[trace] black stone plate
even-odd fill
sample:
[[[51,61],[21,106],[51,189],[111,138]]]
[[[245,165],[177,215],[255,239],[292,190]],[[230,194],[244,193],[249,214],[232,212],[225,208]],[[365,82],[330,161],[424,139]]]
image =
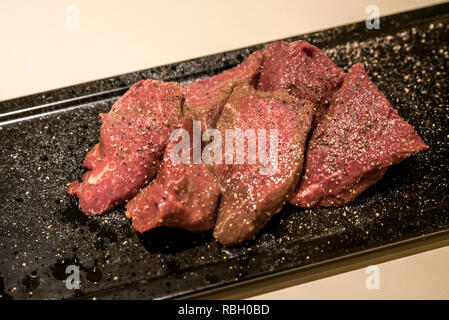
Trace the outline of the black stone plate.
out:
[[[364,22],[300,36],[288,40],[304,39],[321,48],[344,70],[358,62],[364,63],[372,79],[386,95],[402,116],[413,125],[430,148],[389,169],[384,179],[365,192],[353,203],[343,208],[304,210],[287,205],[255,239],[237,248],[227,249],[215,242],[210,233],[193,234],[177,230],[159,229],[147,233],[140,237],[132,229],[122,207],[104,216],[88,218],[78,210],[76,198],[65,195],[66,183],[79,179],[84,172],[82,162],[87,150],[97,143],[100,123],[98,113],[108,111],[113,102],[133,83],[144,78],[175,80],[184,83],[222,71],[239,63],[260,45],[137,72],[7,101],[0,102],[0,196],[0,295],[4,298],[54,299],[79,297],[118,298],[173,298],[319,264],[390,245],[399,242],[415,240],[431,234],[449,231],[449,178],[448,171],[449,137],[449,3],[382,18],[379,30],[367,30]],[[65,285],[66,267],[72,264],[80,267],[81,285],[80,290],[68,290]]]

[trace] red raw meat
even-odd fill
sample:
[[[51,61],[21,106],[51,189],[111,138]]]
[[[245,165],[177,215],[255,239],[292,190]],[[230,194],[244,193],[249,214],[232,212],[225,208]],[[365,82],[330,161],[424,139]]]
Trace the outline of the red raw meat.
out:
[[[298,190],[290,200],[292,204],[303,207],[330,206],[340,206],[354,200],[359,194],[382,178],[388,167],[401,161],[415,153],[428,147],[421,139],[413,127],[401,118],[386,98],[369,78],[362,65],[358,64],[353,66],[345,78],[341,88],[333,97],[330,107],[323,120],[316,128],[310,140],[305,162],[303,175]]]
[[[170,157],[171,151],[179,141],[177,140],[167,145],[161,169],[155,180],[137,194],[127,205],[126,216],[132,219],[132,226],[141,233],[160,226],[173,227],[190,231],[205,231],[214,227],[217,207],[221,191],[219,184],[204,163],[194,164],[174,163]],[[184,127],[188,129],[192,138],[192,120],[188,119]]]
[[[254,130],[265,129],[267,134],[272,130],[278,130],[277,151],[275,155],[278,160],[277,167],[269,174],[261,174],[260,169],[272,166],[261,162],[258,154],[259,161],[253,164],[246,162],[242,164],[217,164],[214,168],[223,190],[222,198],[213,235],[218,241],[227,246],[235,245],[252,238],[262,229],[272,216],[279,212],[296,187],[299,180],[303,162],[305,143],[311,126],[313,115],[313,106],[309,101],[301,100],[289,95],[285,90],[270,92],[257,91],[248,86],[235,88],[224,109],[217,126],[224,140],[228,129]],[[268,137],[263,151],[267,153],[271,146]],[[248,146],[244,153],[244,158],[249,158]],[[257,143],[257,150],[263,146]],[[233,153],[237,153],[234,143]]]
[[[166,226],[193,231],[203,231],[214,228],[216,213],[221,190],[215,178],[204,163],[198,164],[173,164],[169,157],[169,153],[177,142],[173,142],[166,149],[162,168],[155,180],[126,205],[126,215],[132,219],[133,227],[139,232],[144,232],[159,226]],[[185,126],[192,134],[192,120],[199,120],[202,124],[202,129],[214,128],[225,103],[236,85],[243,84],[254,84],[259,71],[263,56],[262,52],[257,51],[241,64],[214,76],[200,80],[183,88],[184,98],[183,115],[192,119],[185,120]]]
[[[182,95],[182,87],[177,83],[148,80],[144,80],[133,85],[112,107],[109,113],[100,115],[102,119],[102,125],[100,131],[100,141],[86,156],[84,164],[88,170],[83,177],[83,182],[73,182],[67,187],[67,192],[78,196],[80,210],[89,215],[98,215],[106,212],[134,196],[139,190],[143,186],[158,173],[163,152],[169,139],[170,134],[179,124],[181,115]]]
[[[203,129],[214,128],[224,106],[234,87],[238,85],[242,85],[246,84],[255,85],[260,68],[263,59],[263,55],[262,51],[256,51],[247,58],[244,62],[237,66],[214,76],[203,79],[186,86],[183,91],[185,99],[183,109],[184,115],[188,115],[194,120],[201,120]]]
[[[267,45],[264,51],[264,59],[260,75],[258,82],[257,89],[265,91],[271,91],[281,89],[285,89],[291,94],[300,99],[306,99],[312,102],[315,108],[314,117],[314,124],[318,123],[327,109],[332,96],[336,90],[340,87],[344,77],[344,72],[333,63],[321,50],[305,41],[300,40],[291,43],[280,41]]]

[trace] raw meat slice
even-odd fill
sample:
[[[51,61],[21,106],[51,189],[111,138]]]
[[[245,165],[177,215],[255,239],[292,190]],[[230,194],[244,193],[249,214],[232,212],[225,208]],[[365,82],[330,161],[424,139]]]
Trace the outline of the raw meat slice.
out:
[[[98,215],[106,212],[134,196],[139,190],[143,186],[156,175],[159,169],[162,156],[172,130],[178,126],[181,117],[182,89],[179,83],[148,80],[144,80],[133,85],[112,107],[109,113],[100,115],[102,119],[102,125],[100,131],[100,141],[86,156],[84,164],[89,170],[85,174],[82,182],[72,182],[67,189],[67,193],[79,196],[79,209],[88,215]]]
[[[300,175],[303,161],[304,147],[311,125],[313,117],[313,105],[308,101],[298,99],[289,95],[283,90],[272,92],[265,92],[257,91],[248,86],[235,88],[224,109],[217,126],[222,136],[226,138],[226,130],[233,129],[240,129],[244,131],[248,129],[265,129],[267,136],[271,130],[277,130],[276,151],[274,155],[277,159],[277,165],[270,174],[262,174],[260,169],[269,167],[273,165],[273,161],[269,164],[264,164],[259,159],[261,150],[269,155],[271,151],[271,145],[267,137],[265,145],[258,143],[258,161],[254,164],[249,163],[249,144],[247,139],[244,156],[247,160],[242,164],[229,164],[229,162],[218,164],[214,167],[216,173],[222,186],[223,194],[213,235],[220,242],[225,245],[235,245],[252,238],[259,230],[263,228],[270,218],[280,211],[289,196],[296,186]],[[232,151],[224,152],[223,159],[234,153],[236,159],[239,154],[235,145]]]
[[[126,216],[132,219],[132,225],[140,233],[162,226],[173,227],[190,231],[204,231],[214,228],[216,213],[221,191],[219,184],[204,163],[196,164],[174,163],[169,155],[179,142],[177,140],[170,143],[166,149],[161,169],[155,180],[137,194],[135,198],[128,202]],[[192,132],[191,126],[192,120],[188,119],[184,128],[190,127],[190,137]]]
[[[264,59],[260,75],[258,82],[257,89],[265,91],[271,91],[281,89],[285,89],[291,94],[300,99],[306,99],[311,101],[315,106],[315,115],[314,124],[318,123],[327,109],[332,96],[336,90],[340,87],[344,77],[344,72],[333,63],[321,50],[305,41],[300,40],[291,43],[280,41],[267,45],[264,51]]]
[[[231,69],[225,71],[217,75],[200,80],[187,86],[183,89],[185,100],[183,108],[184,115],[188,115],[194,120],[201,120],[203,129],[214,128],[225,103],[235,86],[247,84],[255,85],[260,68],[263,59],[263,55],[262,51],[257,51],[252,54],[241,64]]]
[[[204,231],[213,228],[215,223],[216,211],[221,191],[215,178],[204,163],[198,164],[186,164],[182,163],[174,164],[169,157],[170,152],[177,142],[173,142],[166,149],[163,163],[160,173],[152,183],[141,191],[135,198],[128,203],[126,215],[131,218],[134,228],[141,233],[160,226],[174,227],[191,231]],[[202,122],[202,129],[214,128],[224,105],[235,86],[241,84],[254,84],[259,71],[263,56],[262,52],[257,51],[241,64],[231,69],[214,76],[193,83],[183,88],[184,97],[183,114],[192,119],[185,122],[185,126],[192,134],[192,120],[198,120]]]
[[[298,190],[289,201],[293,204],[302,207],[331,206],[340,206],[354,200],[359,194],[382,178],[388,167],[401,161],[415,153],[428,147],[421,139],[413,127],[401,118],[386,98],[369,78],[362,65],[358,64],[353,66],[345,78],[341,88],[334,96],[327,114],[315,130],[310,140],[305,162],[303,175]]]

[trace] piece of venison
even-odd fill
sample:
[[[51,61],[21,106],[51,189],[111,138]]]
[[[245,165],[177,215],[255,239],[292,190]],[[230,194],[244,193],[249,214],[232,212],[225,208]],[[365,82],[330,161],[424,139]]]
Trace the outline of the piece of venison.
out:
[[[291,96],[284,90],[269,92],[257,91],[248,86],[236,87],[225,106],[217,125],[224,140],[226,139],[226,130],[239,128],[244,131],[248,129],[265,129],[267,138],[264,146],[258,142],[257,149],[269,154],[270,148],[270,140],[268,136],[271,129],[277,130],[278,136],[276,145],[278,149],[275,155],[278,160],[277,167],[272,166],[273,162],[265,164],[261,163],[259,153],[255,164],[249,164],[248,141],[245,142],[244,164],[229,164],[229,162],[215,165],[214,170],[220,181],[223,192],[213,235],[218,241],[227,246],[235,245],[254,237],[257,232],[262,229],[271,217],[281,210],[288,197],[297,185],[300,176],[303,160],[305,143],[310,129],[313,116],[313,106],[309,101],[301,100]],[[234,148],[223,152],[223,159],[232,154],[237,161],[237,151],[234,142]],[[271,167],[275,169],[269,174],[262,174],[259,169]]]
[[[160,226],[164,226],[187,230],[192,232],[209,230],[214,227],[218,203],[222,191],[215,177],[204,163],[192,164],[192,120],[186,119],[183,126],[189,134],[190,140],[190,155],[188,164],[182,162],[176,163],[176,160],[172,159],[171,154],[179,154],[180,150],[177,146],[181,139],[175,140],[168,145],[165,152],[161,169],[155,179],[135,196],[126,206],[126,216],[132,219],[132,226],[141,233]]]
[[[137,196],[127,204],[126,215],[132,219],[133,227],[141,233],[160,226],[166,226],[193,231],[204,231],[214,227],[217,207],[221,190],[215,178],[204,163],[197,164],[173,163],[168,155],[178,142],[176,141],[170,144],[165,151],[164,160],[160,173],[152,183],[139,192]],[[192,120],[201,120],[202,131],[208,128],[214,128],[221,112],[234,87],[241,84],[254,84],[258,75],[263,56],[262,51],[257,51],[249,56],[244,62],[233,68],[216,75],[195,82],[183,88],[184,98],[183,113],[186,118],[184,125],[192,138]]]
[[[290,42],[280,41],[267,45],[264,50],[264,59],[257,87],[258,90],[269,91],[281,89],[286,89],[288,93],[300,99],[306,99],[310,101],[314,104],[314,123],[316,125],[321,120],[324,113],[327,109],[332,96],[340,87],[344,77],[344,72],[339,68],[327,57],[325,53],[316,47],[302,40],[289,43]]]
[[[193,120],[197,120],[201,121],[203,130],[209,128],[215,128],[216,123],[220,115],[224,105],[232,92],[233,88],[238,85],[255,85],[263,59],[263,55],[262,51],[256,51],[249,56],[244,62],[237,66],[221,73],[195,82],[183,88],[184,98],[183,112],[185,116],[190,116]]]
[[[345,77],[342,86],[334,96],[329,109],[324,118],[315,130],[310,140],[306,156],[303,174],[298,190],[292,197],[290,202],[295,205],[303,207],[334,206],[341,206],[354,200],[359,194],[382,178],[388,167],[401,161],[415,153],[428,147],[421,139],[413,127],[400,117],[398,113],[370,79],[362,65],[358,64],[353,66]]]
[[[100,114],[102,121],[100,132],[100,141],[86,156],[84,164],[88,171],[84,174],[83,181],[70,183],[66,192],[79,197],[79,208],[87,215],[97,215],[107,212],[125,201],[130,199],[151,179],[156,175],[159,169],[163,153],[172,131],[179,125],[181,117],[182,95],[182,88],[178,83],[149,80],[144,80],[135,84],[119,99],[114,104],[108,114]]]

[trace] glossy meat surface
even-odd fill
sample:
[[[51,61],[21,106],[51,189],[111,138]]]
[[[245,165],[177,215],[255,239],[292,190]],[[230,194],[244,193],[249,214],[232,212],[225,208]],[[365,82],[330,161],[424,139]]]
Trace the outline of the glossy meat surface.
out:
[[[161,169],[155,180],[138,193],[126,206],[126,216],[132,219],[132,226],[141,233],[160,226],[167,226],[192,231],[206,231],[214,227],[217,208],[221,190],[217,180],[204,163],[195,164],[175,163],[170,156],[172,151],[180,141],[176,140],[167,145]],[[189,128],[188,133],[192,134],[191,126],[192,122],[189,118],[185,123],[184,128]]]
[[[127,216],[132,218],[133,227],[140,232],[144,232],[159,226],[168,226],[193,231],[204,231],[213,228],[215,223],[216,211],[221,190],[215,178],[204,163],[197,164],[173,163],[170,158],[169,154],[178,141],[174,141],[166,148],[163,164],[160,172],[154,181],[140,192],[136,197],[127,204]],[[192,119],[201,121],[202,131],[208,128],[214,128],[225,103],[236,85],[243,84],[254,84],[262,62],[262,52],[257,51],[241,64],[220,74],[197,81],[183,88],[184,100],[183,113],[186,118],[184,125],[192,138]]]
[[[236,88],[225,106],[217,126],[224,138],[226,134],[226,130],[238,128],[242,130],[253,129],[265,129],[268,134],[272,129],[278,131],[277,149],[276,153],[278,164],[270,174],[262,174],[260,169],[270,167],[274,162],[264,164],[259,160],[254,164],[250,164],[248,159],[249,155],[248,147],[245,148],[245,162],[241,164],[224,164],[216,165],[214,169],[222,186],[223,192],[213,236],[224,245],[235,245],[252,238],[259,230],[263,228],[270,218],[280,210],[297,184],[302,167],[305,142],[310,129],[313,116],[313,106],[309,101],[299,100],[289,95],[285,91],[269,92],[257,91],[248,86]],[[268,137],[265,147],[258,142],[257,147],[269,154],[271,146]],[[235,147],[227,153],[223,153],[224,159],[228,153],[234,154],[234,160],[238,155]]]
[[[401,161],[419,151],[428,148],[411,125],[401,118],[386,98],[369,78],[362,65],[357,65],[352,67],[345,79],[341,88],[334,96],[329,110],[324,119],[315,130],[310,140],[299,189],[290,200],[292,204],[303,207],[330,206],[340,206],[354,200],[357,195],[382,178],[388,167]]]
[[[185,99],[183,110],[184,114],[202,122],[203,129],[210,128],[214,128],[225,104],[235,86],[244,84],[255,85],[263,59],[263,55],[262,51],[256,51],[247,58],[244,62],[237,66],[214,76],[203,79],[186,86],[183,90]]]
[[[302,40],[299,40],[291,43],[280,41],[267,45],[264,51],[264,60],[263,64],[258,82],[257,89],[265,91],[271,91],[281,89],[285,89],[292,95],[300,99],[306,99],[312,102],[315,108],[315,115],[314,124],[318,123],[327,109],[332,96],[336,90],[340,87],[344,77],[344,72],[339,68],[318,48]]]
[[[67,193],[76,195],[79,199],[79,207],[86,215],[99,215],[130,199],[151,179],[157,174],[164,150],[167,144],[171,131],[179,125],[181,115],[182,89],[179,83],[148,80],[144,80],[133,85],[112,107],[109,113],[100,115],[102,119],[102,125],[100,131],[100,141],[86,156],[84,164],[88,170],[85,174],[82,182],[72,182],[67,189]]]

